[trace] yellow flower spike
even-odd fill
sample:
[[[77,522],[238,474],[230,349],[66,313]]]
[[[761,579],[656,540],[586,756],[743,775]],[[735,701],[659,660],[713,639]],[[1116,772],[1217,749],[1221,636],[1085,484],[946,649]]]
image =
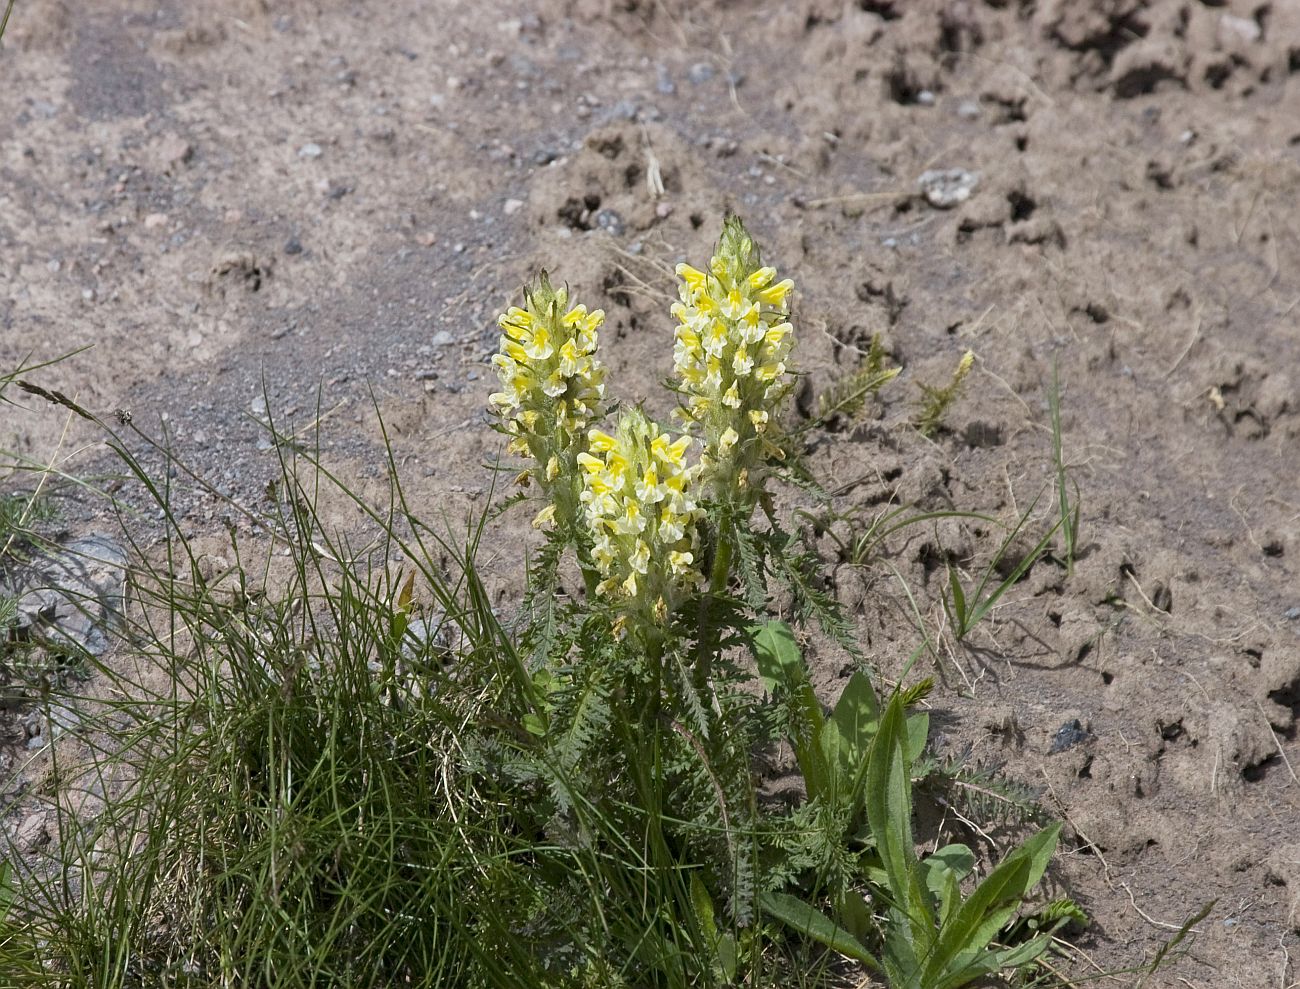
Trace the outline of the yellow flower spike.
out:
[[[679,263],[676,267],[675,272],[692,291],[703,291],[708,277],[702,272],[685,263]]]
[[[689,437],[671,438],[637,409],[624,412],[613,435],[592,429],[588,435],[589,451],[579,458],[586,471],[580,501],[595,544],[591,559],[602,576],[596,593],[617,602],[624,614],[638,616],[637,622],[650,621],[659,598],[666,602],[665,607],[677,602],[698,577],[681,557],[676,568],[671,565],[672,553],[693,553],[698,540],[697,524],[704,514],[691,493],[701,466],[686,464],[686,454],[694,441]]]
[[[786,297],[794,287],[793,281],[788,278],[776,284],[757,292],[756,297],[759,301],[767,305],[778,306],[782,304]]]
[[[792,386],[786,364],[793,340],[788,307],[793,280],[777,280],[776,268],[762,265],[757,247],[738,218],[726,219],[716,252],[707,265],[708,277],[688,265],[679,266],[681,302],[672,309],[678,324],[674,352],[677,386],[685,407],[682,417],[702,431],[709,470],[720,492],[731,490],[739,471],[759,467],[766,447],[754,441],[768,426]]]
[[[588,434],[588,445],[591,450],[598,453],[603,453],[617,448],[618,444],[616,439],[608,434],[596,429],[591,429]]]
[[[532,528],[539,529],[554,522],[556,513],[556,507],[553,503],[540,510],[532,521]]]
[[[512,436],[507,451],[536,458],[533,474],[557,507],[556,523],[568,528],[579,521],[581,483],[578,456],[585,448],[585,431],[604,414],[604,368],[595,355],[604,314],[581,305],[570,306],[568,288],[554,288],[543,271],[525,293],[525,306],[512,306],[497,319],[503,331],[498,352],[492,359],[503,386],[488,399],[502,421],[502,430]]]

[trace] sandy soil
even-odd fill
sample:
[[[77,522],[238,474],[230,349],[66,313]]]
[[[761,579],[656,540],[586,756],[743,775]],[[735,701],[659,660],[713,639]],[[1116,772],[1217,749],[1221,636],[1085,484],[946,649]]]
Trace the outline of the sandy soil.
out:
[[[327,457],[364,489],[382,483],[377,404],[415,502],[454,518],[485,503],[498,444],[484,413],[497,313],[541,265],[610,313],[605,345],[616,392],[664,409],[657,383],[671,369],[668,268],[680,259],[705,260],[725,210],[739,211],[781,270],[797,279],[801,361],[812,396],[850,369],[874,332],[905,371],[865,419],[818,433],[810,457],[845,511],[869,519],[892,504],[973,509],[1013,517],[1052,475],[1047,390],[1059,362],[1066,454],[1083,491],[1083,550],[1074,574],[1038,565],[972,641],[937,663],[940,740],[1037,787],[1070,827],[1053,879],[1096,918],[1077,945],[1106,969],[1142,964],[1201,903],[1217,901],[1189,948],[1146,986],[1256,987],[1292,985],[1300,914],[1300,580],[1300,3],[1196,0],[878,0],[745,3],[603,0],[511,4],[104,1],[87,14],[68,0],[22,0],[0,56],[0,365],[91,347],[39,379],[99,411],[126,409],[232,497],[254,503],[276,468],[257,418],[300,429],[322,415]],[[838,565],[834,590],[857,616],[872,659],[887,676],[916,641],[904,598],[884,565]],[[945,560],[975,572],[989,554],[988,535],[951,523],[894,542],[889,561],[913,582],[935,621]],[[933,443],[906,427],[921,383],[942,381],[967,347],[978,357],[967,393]],[[0,445],[45,458],[96,438],[37,407],[0,419]],[[919,196],[918,176],[935,167],[978,173],[974,194],[949,210]],[[518,585],[520,529],[507,528],[490,564],[503,597]],[[195,533],[217,532],[223,504],[191,489],[179,495]],[[1056,733],[1075,718],[1087,737],[1053,755]],[[828,655],[819,676],[831,697],[842,671]],[[107,462],[93,445],[74,462],[89,469]]]

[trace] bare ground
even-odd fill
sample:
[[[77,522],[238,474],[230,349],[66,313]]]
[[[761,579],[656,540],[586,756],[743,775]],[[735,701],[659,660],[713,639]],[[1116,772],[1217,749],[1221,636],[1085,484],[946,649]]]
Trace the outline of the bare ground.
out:
[[[379,407],[414,501],[453,519],[485,504],[498,444],[484,413],[497,313],[542,265],[610,314],[605,346],[615,392],[664,411],[657,383],[670,369],[670,265],[706,259],[724,212],[738,211],[799,290],[800,360],[813,396],[851,369],[874,332],[905,371],[866,419],[819,432],[809,455],[842,509],[870,517],[893,504],[971,509],[1010,517],[1030,504],[1052,472],[1046,394],[1059,363],[1066,455],[1082,488],[1083,546],[1074,575],[1037,565],[972,640],[934,665],[942,686],[932,699],[945,746],[1004,764],[1070,824],[1053,879],[1096,918],[1077,946],[1105,969],[1142,964],[1201,903],[1216,900],[1190,947],[1146,986],[1290,986],[1300,918],[1300,581],[1300,4],[1179,0],[738,3],[612,0],[512,4],[105,1],[88,14],[61,0],[19,3],[0,60],[0,365],[91,347],[40,378],[97,411],[125,409],[231,497],[253,504],[277,469],[257,418],[271,414],[283,429],[321,423],[329,460],[364,490],[381,490]],[[890,570],[871,561],[835,569],[835,592],[856,614],[870,655],[885,675],[899,669],[916,636]],[[988,556],[990,535],[949,523],[893,542],[888,559],[917,589],[932,621],[949,560],[974,571]],[[0,444],[42,459],[81,451],[70,466],[92,471],[107,463],[93,435],[36,406],[0,420]],[[921,382],[941,382],[967,347],[978,356],[970,387],[933,443],[906,426]],[[974,194],[942,211],[919,197],[918,176],[931,167],[977,172]],[[489,561],[499,595],[516,592],[520,569],[517,519]],[[219,531],[223,502],[188,488],[179,497],[196,534]],[[1086,738],[1053,755],[1057,731],[1076,718]],[[818,671],[829,698],[842,672],[829,652]]]

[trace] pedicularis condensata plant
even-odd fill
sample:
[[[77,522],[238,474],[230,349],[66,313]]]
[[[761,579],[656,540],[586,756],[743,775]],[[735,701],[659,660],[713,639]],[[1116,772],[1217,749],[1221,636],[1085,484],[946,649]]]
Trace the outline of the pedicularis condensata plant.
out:
[[[788,313],[793,281],[777,280],[775,268],[762,266],[758,249],[738,218],[726,219],[717,251],[705,270],[678,264],[680,302],[675,303],[674,388],[683,400],[677,413],[684,432],[674,435],[638,408],[621,410],[609,432],[598,427],[605,416],[604,368],[597,357],[597,335],[604,313],[570,305],[568,290],[553,288],[544,272],[526,293],[524,308],[511,307],[498,321],[505,332],[495,358],[504,389],[490,398],[510,439],[509,452],[527,455],[534,464],[519,475],[520,483],[537,482],[547,501],[533,522],[575,544],[590,594],[610,607],[618,630],[659,628],[700,587],[723,591],[732,551],[718,528],[705,529],[706,504],[726,505],[733,514],[750,515],[761,491],[766,466],[785,458],[769,431],[793,382],[788,363],[794,336]]]

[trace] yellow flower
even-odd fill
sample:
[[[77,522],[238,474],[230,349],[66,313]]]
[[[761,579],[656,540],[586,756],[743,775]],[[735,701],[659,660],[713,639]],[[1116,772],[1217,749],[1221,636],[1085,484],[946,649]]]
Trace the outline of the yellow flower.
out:
[[[697,524],[704,514],[694,498],[693,487],[701,465],[687,465],[686,456],[693,441],[690,437],[671,438],[637,409],[622,414],[614,436],[593,428],[588,434],[588,450],[576,457],[583,470],[583,488],[580,498],[593,543],[592,559],[602,578],[597,587],[597,594],[618,601],[624,610],[647,617],[659,601],[676,602],[700,577],[691,565],[698,541]]]
[[[794,341],[788,306],[794,283],[789,279],[776,281],[776,268],[760,265],[757,248],[741,222],[733,217],[725,222],[718,249],[705,272],[685,264],[678,265],[680,301],[671,309],[677,320],[674,354],[678,390],[686,400],[680,414],[703,431],[707,458],[719,483],[726,489],[740,471],[754,468],[775,449],[759,440],[792,385],[787,362]]]
[[[492,359],[502,386],[488,400],[502,420],[502,430],[512,437],[506,449],[513,454],[528,455],[537,462],[530,470],[557,509],[549,518],[569,527],[578,521],[579,455],[585,447],[585,431],[604,414],[604,368],[597,357],[598,330],[604,320],[604,312],[579,305],[570,308],[567,288],[553,289],[544,271],[526,293],[524,307],[511,306],[497,321],[503,332],[498,352]]]

